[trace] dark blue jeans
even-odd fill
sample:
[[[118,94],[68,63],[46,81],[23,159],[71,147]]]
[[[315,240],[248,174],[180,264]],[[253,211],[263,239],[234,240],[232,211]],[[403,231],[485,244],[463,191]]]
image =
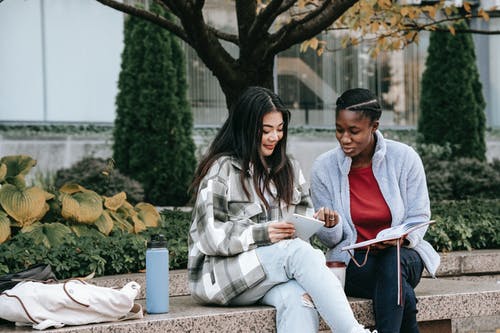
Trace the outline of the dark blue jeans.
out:
[[[367,263],[359,269],[352,260],[347,267],[345,289],[347,295],[355,297],[368,298],[372,299],[375,316],[376,328],[379,333],[419,333],[416,317],[417,310],[415,306],[417,302],[414,289],[419,282],[423,271],[423,263],[418,253],[414,249],[401,248],[400,256],[401,260],[402,286],[402,305],[397,305],[398,296],[397,289],[397,254],[396,247],[390,247],[386,249],[369,253]],[[365,251],[354,253],[357,263],[362,263],[365,257]]]

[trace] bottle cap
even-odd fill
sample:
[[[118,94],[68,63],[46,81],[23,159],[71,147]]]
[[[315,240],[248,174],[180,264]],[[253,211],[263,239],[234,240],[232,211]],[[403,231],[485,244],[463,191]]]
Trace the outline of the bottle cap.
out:
[[[167,243],[164,235],[162,234],[151,235],[151,239],[147,244],[147,248],[165,248],[167,247]]]

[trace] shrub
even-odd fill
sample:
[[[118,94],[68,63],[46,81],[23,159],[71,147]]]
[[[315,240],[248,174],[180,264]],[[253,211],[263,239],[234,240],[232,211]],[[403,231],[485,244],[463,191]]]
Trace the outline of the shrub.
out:
[[[479,249],[490,248],[500,248],[500,225],[499,221],[500,211],[500,199],[486,200],[473,199],[475,200],[447,201],[434,202],[431,207],[433,217],[436,221],[435,225],[430,226],[425,237],[438,251],[449,251]]]
[[[158,227],[161,218],[155,207],[150,204],[141,202],[133,206],[127,201],[125,193],[121,192],[110,197],[102,196],[95,192],[75,183],[64,184],[59,190],[50,192],[36,186],[27,186],[25,177],[36,164],[36,160],[24,155],[4,156],[0,160],[0,243],[8,243],[24,235],[30,239],[24,246],[31,248],[42,247],[53,250],[60,248],[63,255],[72,255],[65,248],[71,249],[73,237],[84,237],[97,235],[101,237],[115,233],[133,233],[137,234],[144,231],[149,227]],[[73,260],[78,267],[85,267],[85,260]],[[90,265],[94,271],[99,271],[99,266],[91,261]],[[66,266],[71,265],[72,261],[62,262]],[[38,250],[34,253],[47,253]],[[93,246],[92,251],[97,251]]]
[[[61,169],[56,172],[54,183],[57,189],[66,183],[77,183],[88,189],[109,197],[123,191],[127,194],[127,200],[133,204],[144,201],[144,191],[141,184],[137,181],[130,178],[122,174],[117,170],[113,168],[112,161],[99,158],[87,157],[67,169]]]
[[[193,121],[187,98],[187,87],[183,52],[181,46],[171,33],[154,24],[133,16],[126,19],[125,28],[125,45],[122,55],[122,61],[119,79],[119,93],[116,100],[117,114],[115,119],[113,155],[119,169],[124,173],[141,182],[145,191],[146,200],[160,206],[170,205],[177,206],[184,205],[188,200],[188,187],[193,176],[196,163],[195,154],[195,146],[192,136]],[[162,9],[154,3],[150,6],[153,12],[158,12]]]
[[[69,234],[58,244],[49,248],[37,242],[31,233],[18,233],[8,242],[0,244],[0,275],[6,273],[22,270],[35,263],[50,263],[59,280],[73,277],[81,277],[93,273],[97,276],[129,273],[141,271],[145,268],[145,258],[146,244],[152,234],[163,233],[168,241],[168,247],[170,254],[170,269],[187,268],[187,238],[190,221],[190,213],[177,210],[163,210],[161,214],[161,219],[158,227],[149,228],[139,234],[126,233],[118,229],[113,230],[107,237],[96,231],[91,231],[81,235]]]
[[[428,188],[431,201],[446,200],[460,200],[474,198],[500,198],[500,160],[495,160],[491,163],[477,159],[465,158],[461,158],[451,159],[452,149],[450,145],[441,146],[431,144],[429,145],[418,145],[417,150],[422,159],[426,173]]]
[[[485,118],[484,109],[486,104],[483,98],[472,38],[470,34],[462,33],[454,35],[440,32],[431,32],[426,68],[422,77],[422,88],[420,104],[420,115],[418,123],[418,132],[423,143],[451,144],[454,157],[466,157],[485,160],[486,145],[485,140]],[[467,28],[466,23],[459,23],[454,27],[458,30]]]

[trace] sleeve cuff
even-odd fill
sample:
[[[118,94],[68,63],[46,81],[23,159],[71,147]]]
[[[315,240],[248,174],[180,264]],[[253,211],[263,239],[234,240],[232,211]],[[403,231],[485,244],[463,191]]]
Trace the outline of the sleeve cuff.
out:
[[[267,222],[263,223],[257,224],[252,227],[252,234],[254,242],[257,245],[262,245],[269,244],[270,240],[268,232],[268,226],[270,222]]]
[[[408,248],[413,248],[418,244],[419,240],[419,238],[417,234],[411,233],[407,235],[406,240],[408,240],[409,244],[405,246]]]

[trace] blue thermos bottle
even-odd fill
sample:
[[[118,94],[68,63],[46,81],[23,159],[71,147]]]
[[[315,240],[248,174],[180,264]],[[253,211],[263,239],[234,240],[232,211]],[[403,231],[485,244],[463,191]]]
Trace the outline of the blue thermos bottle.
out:
[[[146,256],[146,311],[151,314],[166,313],[169,311],[169,254],[166,241],[164,235],[160,234],[158,235],[153,235],[147,245]]]

